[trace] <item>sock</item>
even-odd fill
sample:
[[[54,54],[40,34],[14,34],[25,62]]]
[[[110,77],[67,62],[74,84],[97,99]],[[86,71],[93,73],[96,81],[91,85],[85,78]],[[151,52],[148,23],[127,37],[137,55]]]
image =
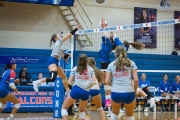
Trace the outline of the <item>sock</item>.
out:
[[[145,99],[152,99],[148,96],[146,96]]]
[[[108,95],[105,95],[105,99],[107,100],[108,99]]]
[[[107,95],[108,99],[111,99],[111,95]]]
[[[128,115],[127,120],[135,120],[134,116],[129,116]]]
[[[113,113],[111,115],[111,120],[117,120],[117,115]]]
[[[9,114],[11,115],[9,116],[13,118],[15,116],[13,114]]]
[[[74,104],[74,108],[77,108],[76,104]]]

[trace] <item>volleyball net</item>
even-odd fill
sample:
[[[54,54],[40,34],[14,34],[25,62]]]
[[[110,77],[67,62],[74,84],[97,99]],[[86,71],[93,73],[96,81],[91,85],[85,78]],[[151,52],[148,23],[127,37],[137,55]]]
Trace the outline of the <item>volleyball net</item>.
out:
[[[90,57],[94,57],[97,63],[97,67],[101,68],[100,67],[100,62],[98,59],[98,53],[101,48],[102,39],[101,38],[104,34],[105,33],[109,35],[112,30],[115,34],[122,42],[126,39],[129,43],[138,42],[136,41],[141,42],[147,46],[145,48],[141,50],[137,50],[131,47],[129,48],[128,53],[128,57],[137,63],[139,68],[138,72],[157,72],[168,73],[166,72],[180,73],[180,57],[178,56],[173,56],[171,55],[173,51],[177,51],[178,54],[180,54],[180,19],[172,19],[170,20],[166,20],[154,22],[135,24],[126,25],[118,26],[103,28],[99,28],[84,30],[80,30],[76,32],[76,36],[74,45],[73,49],[74,53],[78,52],[80,53],[84,53],[88,52],[87,55]],[[78,55],[76,54],[75,53],[73,61],[74,65],[77,65],[77,59]],[[143,33],[142,31],[148,29],[148,28],[152,28],[147,33]],[[111,61],[114,60],[113,50],[111,56]],[[84,46],[81,45],[80,42],[84,42]],[[89,52],[93,53],[93,54],[88,55]]]
[[[83,42],[84,40],[85,47],[82,47],[79,43],[79,42],[76,42],[75,49],[77,51],[99,51],[102,42],[101,38],[105,31],[109,34],[112,31],[114,31],[117,37],[118,36],[122,42],[126,40],[131,43],[136,41],[144,43],[146,45],[145,49],[141,50],[142,51],[135,50],[131,48],[129,49],[128,53],[155,54],[160,54],[169,55],[176,49],[180,49],[180,23],[180,19],[173,19],[171,20],[167,20],[154,22],[146,23],[134,24],[128,25],[118,26],[103,28],[99,28],[84,30],[80,30],[76,33],[77,35],[77,41]],[[151,28],[151,30],[150,31],[146,33],[142,33],[143,28],[145,30],[149,28]],[[88,40],[89,40],[93,43],[91,44],[93,45],[89,44]],[[178,53],[180,54],[179,50]]]

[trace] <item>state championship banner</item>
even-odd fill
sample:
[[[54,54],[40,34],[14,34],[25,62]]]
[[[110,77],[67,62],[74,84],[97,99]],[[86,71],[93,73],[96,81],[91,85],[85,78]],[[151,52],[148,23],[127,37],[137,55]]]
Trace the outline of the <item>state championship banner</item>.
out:
[[[153,24],[149,25],[147,24],[151,23],[149,22],[156,23],[157,19],[157,10],[155,9],[147,8],[143,8],[135,7],[134,10],[134,24],[143,24],[143,27],[134,29],[134,41],[140,42],[144,44],[145,44],[145,48],[156,48],[157,44],[157,27],[152,25]]]
[[[41,92],[37,93],[33,91],[32,92],[28,91],[19,91],[21,92],[21,96],[19,96],[13,91],[11,91],[11,94],[15,95],[19,100],[21,105],[21,108],[37,108],[44,107],[42,108],[47,107],[47,108],[51,107],[52,109],[53,105],[53,98],[54,92],[52,91],[45,92]],[[11,108],[15,105],[13,103],[9,102],[8,102],[5,108]]]
[[[175,37],[174,48],[180,50],[180,23],[179,24],[175,24]],[[179,19],[180,22],[180,12],[180,11],[176,11],[174,12],[175,16],[174,14],[175,18],[175,19]]]

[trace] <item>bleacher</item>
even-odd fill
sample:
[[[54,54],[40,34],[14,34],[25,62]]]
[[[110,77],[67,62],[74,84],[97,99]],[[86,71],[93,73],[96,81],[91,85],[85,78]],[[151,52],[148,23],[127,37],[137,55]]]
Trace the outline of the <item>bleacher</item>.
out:
[[[139,70],[180,70],[180,56],[165,55],[147,54],[138,54],[128,53],[128,57],[135,62]],[[18,75],[20,70],[22,66],[26,66],[28,68],[28,72],[31,76],[33,80],[36,80],[37,78],[37,74],[40,72],[42,72],[44,76],[49,76],[49,74],[47,66],[47,62],[49,57],[51,53],[51,50],[33,49],[12,48],[0,48],[0,55],[3,56],[11,55],[28,56],[32,56],[36,57],[41,60],[40,61],[38,64],[18,64],[16,71],[17,75]],[[159,81],[160,81],[164,78],[162,77],[164,73],[165,72],[144,72],[147,76],[147,80],[149,80],[152,86],[158,87]],[[74,60],[75,66],[77,63],[79,54],[84,53],[88,55],[90,57],[94,57],[96,60],[96,64],[100,69],[100,62],[98,58],[98,52],[76,51],[75,50],[74,57],[75,55]],[[171,72],[167,73],[169,77],[168,80],[171,84],[175,79],[175,76],[179,74],[180,76],[180,73],[176,73]],[[110,60],[112,61],[116,58],[114,58],[114,53],[112,53],[111,56]],[[3,69],[5,65],[4,64],[0,64],[0,70],[4,70]],[[140,79],[140,77],[142,72],[138,72],[138,75]],[[102,94],[104,94],[103,90],[103,86],[102,89]]]

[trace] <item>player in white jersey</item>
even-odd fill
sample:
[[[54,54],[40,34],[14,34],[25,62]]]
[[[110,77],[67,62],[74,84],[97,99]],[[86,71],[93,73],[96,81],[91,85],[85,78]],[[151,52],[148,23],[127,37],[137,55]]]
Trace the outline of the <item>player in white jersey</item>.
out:
[[[100,70],[96,67],[95,66],[96,63],[94,58],[90,57],[88,59],[88,65],[92,67],[94,70],[96,77],[98,81],[98,83],[94,86],[91,88],[90,93],[91,96],[93,101],[94,102],[98,112],[101,119],[101,120],[105,120],[105,115],[104,111],[102,107],[102,101],[100,93],[100,87],[98,87],[102,85],[102,71]]]
[[[69,89],[67,81],[67,78],[64,72],[61,67],[60,67],[58,63],[59,63],[60,58],[62,58],[67,59],[65,58],[69,56],[62,56],[64,55],[63,44],[66,40],[68,40],[71,36],[75,34],[75,32],[80,28],[80,24],[78,27],[73,30],[66,36],[61,39],[61,37],[57,34],[52,35],[52,37],[50,41],[50,47],[53,41],[55,44],[53,48],[51,56],[48,61],[47,64],[50,74],[50,77],[47,77],[40,80],[34,81],[33,82],[33,87],[36,92],[38,92],[38,88],[41,83],[44,82],[54,82],[56,79],[57,75],[61,77],[63,84],[66,89],[66,93],[68,94],[69,93]]]
[[[69,77],[68,83],[72,85],[73,83],[74,85],[70,94],[65,100],[62,106],[61,113],[63,120],[68,120],[68,114],[67,110],[75,101],[80,99],[79,114],[79,119],[81,120],[85,120],[85,111],[86,107],[89,97],[89,91],[93,85],[96,85],[98,83],[94,72],[93,68],[87,65],[87,60],[88,58],[86,54],[80,54],[78,60],[78,65],[73,68],[71,72],[70,79]]]
[[[138,82],[137,67],[135,63],[128,58],[127,57],[126,51],[125,47],[121,46],[117,46],[115,50],[115,54],[116,60],[110,63],[107,69],[106,78],[105,82],[107,83],[105,84],[110,84],[112,78],[111,100],[112,108],[111,120],[117,120],[117,115],[118,117],[120,107],[122,102],[124,103],[124,106],[126,110],[127,120],[135,120],[134,116],[133,116],[135,104],[136,103],[135,98],[135,94],[137,90],[138,86]],[[134,85],[133,87],[132,80],[132,76],[133,78]]]

